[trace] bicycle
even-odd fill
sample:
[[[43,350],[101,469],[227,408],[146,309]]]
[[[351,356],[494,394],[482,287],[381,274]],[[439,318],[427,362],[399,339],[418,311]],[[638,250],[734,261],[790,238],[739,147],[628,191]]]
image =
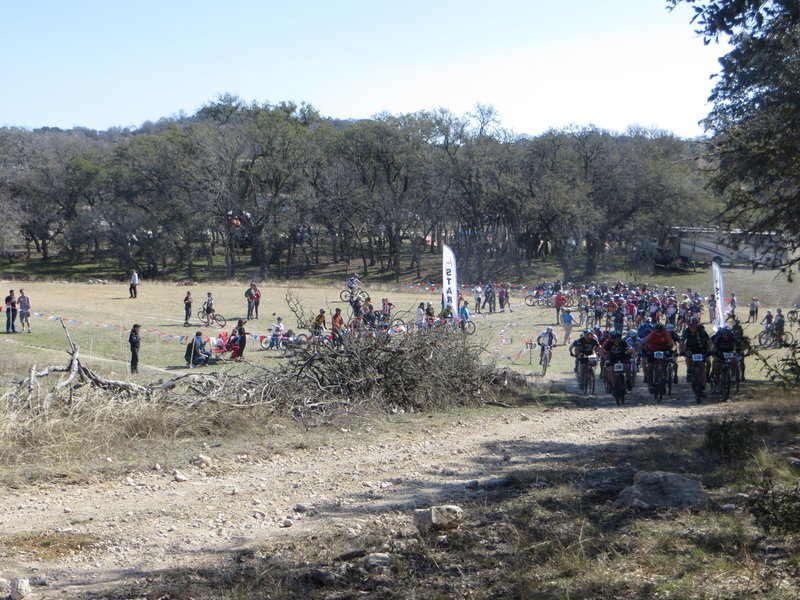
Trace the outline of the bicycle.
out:
[[[549,345],[543,345],[542,350],[541,358],[542,374],[543,378],[546,375],[547,369],[552,358],[552,347]]]
[[[616,362],[613,364],[614,378],[614,384],[612,388],[612,393],[617,406],[625,405],[625,397],[627,389],[626,385],[624,363],[620,362]]]
[[[692,375],[692,388],[697,404],[700,404],[702,400],[703,386],[703,382],[705,378],[706,363],[705,362],[705,355],[701,353],[697,354],[691,354],[692,364],[693,362],[691,371]]]
[[[794,341],[794,336],[789,332],[785,330],[781,337],[774,333],[774,329],[771,325],[767,325],[763,331],[758,336],[757,341],[760,346],[766,348],[774,348],[791,345]]]
[[[672,362],[667,360],[667,353],[662,351],[657,351],[653,353],[654,362],[652,376],[653,394],[656,402],[660,403],[665,394],[671,395],[671,389],[673,377],[672,366]]]
[[[588,357],[581,357],[579,364],[579,377],[578,375],[579,387],[582,394],[593,395],[595,391],[595,376],[594,367],[597,362],[597,356],[590,356]]]
[[[740,381],[739,372],[739,367],[734,371],[732,367],[732,359],[735,354],[728,352],[723,352],[723,366],[720,374],[719,389],[721,401],[725,402],[729,399],[733,386],[738,394]]]
[[[798,314],[800,311],[800,304],[794,306],[794,309],[790,310],[786,313],[786,318],[789,323],[793,325],[797,324],[800,317]]]
[[[340,292],[340,297],[341,301],[346,302],[350,302],[355,299],[356,296],[360,296],[364,297],[368,295],[366,289],[360,286],[357,286],[351,289],[347,288]]]
[[[207,327],[214,323],[221,328],[224,328],[227,322],[227,320],[221,315],[215,312],[207,313],[205,309],[201,309],[197,314],[198,319],[200,320],[203,325]]]

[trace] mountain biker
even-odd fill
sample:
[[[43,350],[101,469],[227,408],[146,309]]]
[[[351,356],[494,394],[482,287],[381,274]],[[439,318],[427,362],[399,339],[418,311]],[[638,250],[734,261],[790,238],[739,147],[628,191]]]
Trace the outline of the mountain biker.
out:
[[[720,375],[724,359],[724,353],[732,353],[731,364],[732,371],[738,370],[738,356],[741,352],[741,345],[734,337],[730,328],[724,326],[712,337],[713,347],[712,353],[714,358],[713,367],[714,380],[720,382]]]
[[[598,340],[594,335],[592,330],[586,329],[581,337],[575,340],[570,346],[569,354],[575,358],[575,372],[577,372],[579,363],[587,363],[590,356],[595,355],[599,346]]]
[[[629,359],[634,355],[634,351],[622,338],[622,334],[615,332],[610,339],[605,342],[600,350],[601,355],[605,361],[607,376],[613,390],[616,382],[616,374],[613,367],[614,363],[623,362],[627,391],[633,390],[633,384],[630,376],[631,368]]]
[[[692,355],[697,354],[704,354],[705,369],[700,369],[701,381],[699,382],[701,389],[701,396],[705,395],[704,391],[706,375],[709,368],[709,355],[712,343],[707,333],[702,325],[700,325],[698,316],[691,316],[688,321],[687,328],[683,331],[679,348],[681,354],[684,354],[686,360],[687,374],[687,381],[691,381],[691,376],[694,366]]]
[[[675,325],[669,322],[665,327],[666,332],[668,333],[677,347],[680,341],[680,337],[675,332]],[[676,353],[672,355],[671,360],[674,366],[673,370],[674,376],[673,383],[678,384],[678,354]]]
[[[353,273],[353,275],[347,280],[346,285],[347,288],[352,291],[358,287],[363,287],[362,283],[359,279],[359,273]]]
[[[654,356],[654,352],[668,352],[674,348],[675,343],[670,335],[666,332],[665,327],[662,323],[658,323],[653,331],[649,333],[642,343],[642,348],[646,353],[645,376],[645,381],[652,386],[653,382],[652,376],[653,368],[656,360]]]
[[[550,348],[550,349],[558,343],[558,338],[552,327],[548,326],[545,331],[538,336],[536,341],[540,348],[540,357],[539,364],[542,364],[546,346]]]
[[[785,319],[782,313],[782,308],[777,308],[775,318],[773,324],[773,335],[777,338],[779,345],[783,345],[783,339],[785,327]]]

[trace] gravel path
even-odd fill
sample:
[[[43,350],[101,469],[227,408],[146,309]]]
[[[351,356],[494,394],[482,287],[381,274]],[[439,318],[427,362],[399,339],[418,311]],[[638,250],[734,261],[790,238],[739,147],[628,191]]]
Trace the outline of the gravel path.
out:
[[[26,577],[41,585],[34,587],[38,598],[69,598],[138,581],[164,568],[208,565],[223,553],[263,543],[334,528],[356,537],[364,520],[388,514],[409,518],[411,509],[465,497],[465,483],[498,476],[561,456],[567,443],[570,454],[591,453],[596,445],[651,435],[653,429],[700,416],[726,414],[744,405],[711,403],[698,406],[691,402],[682,383],[683,396],[656,406],[635,393],[627,407],[616,408],[611,398],[586,399],[584,408],[486,410],[452,422],[440,416],[403,417],[402,422],[358,431],[342,430],[322,447],[287,450],[269,457],[210,455],[215,465],[207,470],[187,464],[181,470],[188,480],[177,483],[172,472],[154,470],[96,484],[75,486],[40,485],[0,491],[0,540],[17,534],[88,534],[100,540],[94,549],[51,562],[42,562],[20,553],[0,552],[0,578]]]

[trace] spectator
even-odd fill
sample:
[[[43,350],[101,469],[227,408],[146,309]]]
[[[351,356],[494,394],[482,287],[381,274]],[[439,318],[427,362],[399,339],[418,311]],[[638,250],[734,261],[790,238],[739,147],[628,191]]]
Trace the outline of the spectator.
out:
[[[476,314],[480,313],[483,290],[481,283],[479,282],[473,289],[475,306],[475,310]]]
[[[334,345],[337,346],[343,344],[343,332],[344,320],[341,313],[341,308],[336,308],[332,318],[331,329]]]
[[[253,319],[259,319],[259,307],[262,294],[259,289],[255,284],[252,284],[253,288]]]
[[[130,370],[131,374],[135,374],[138,373],[138,357],[140,346],[140,324],[134,324],[129,335],[129,341],[131,353]]]
[[[192,307],[193,299],[191,293],[191,291],[187,291],[186,295],[183,302],[184,302],[185,316],[184,326],[191,326],[189,321],[191,317],[192,311]]]
[[[247,301],[247,319],[253,319],[254,315],[255,301],[255,283],[251,283],[250,285],[244,293],[244,295]]]
[[[243,355],[246,346],[247,338],[247,333],[245,328],[246,320],[239,319],[230,336],[230,342],[232,345],[232,360],[240,360]]]
[[[17,316],[17,300],[14,289],[9,291],[9,295],[5,297],[6,319],[6,333],[16,333],[15,323]]]
[[[24,289],[20,289],[20,293],[17,304],[19,312],[19,316],[22,332],[25,332],[27,327],[27,332],[31,333],[30,319],[31,309],[31,302],[30,297],[26,295]]]
[[[572,328],[575,324],[576,321],[574,315],[572,315],[570,308],[565,308],[562,317],[562,323],[564,327],[564,344],[570,343],[571,339],[571,334]]]
[[[136,270],[132,270],[131,272],[129,290],[130,298],[137,298],[137,287],[139,283],[139,278],[138,274]]]
[[[184,358],[189,366],[191,367],[208,364],[211,354],[205,347],[205,343],[202,337],[202,332],[197,330],[194,336],[187,346]]]

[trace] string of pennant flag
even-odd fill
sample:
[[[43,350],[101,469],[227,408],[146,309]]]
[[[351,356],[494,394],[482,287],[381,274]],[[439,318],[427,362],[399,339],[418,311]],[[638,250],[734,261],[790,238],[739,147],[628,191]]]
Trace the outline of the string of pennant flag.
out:
[[[58,321],[69,324],[97,327],[97,328],[118,329],[127,332],[131,329],[120,325],[110,324],[95,323],[48,314],[32,312],[31,315],[36,317],[43,318],[54,321]],[[156,335],[166,340],[178,341],[181,343],[187,343],[193,339],[195,335],[178,335],[172,334],[156,329],[142,329],[142,331]],[[207,336],[203,338],[210,343],[217,345],[225,342],[221,337]],[[255,341],[259,341],[270,336],[247,333],[247,337]]]

